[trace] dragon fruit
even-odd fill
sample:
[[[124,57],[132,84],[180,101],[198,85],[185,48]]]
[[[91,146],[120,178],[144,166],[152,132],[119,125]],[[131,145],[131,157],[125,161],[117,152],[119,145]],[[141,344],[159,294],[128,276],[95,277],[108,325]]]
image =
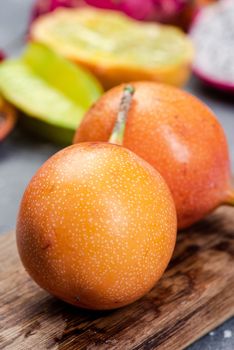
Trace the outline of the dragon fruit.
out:
[[[32,11],[31,20],[32,21],[38,17],[49,12],[53,11],[59,7],[67,7],[69,8],[76,7],[84,5],[84,2],[81,0],[37,0],[35,3],[35,4]]]
[[[5,54],[1,49],[0,51],[0,62],[4,60],[5,58]]]
[[[155,10],[155,1],[153,0],[127,0],[123,1],[105,0],[86,0],[86,3],[95,7],[106,9],[121,11],[125,13],[129,16],[139,20],[149,19],[152,18]]]
[[[122,0],[37,0],[35,5],[33,9],[32,20],[41,15],[54,10],[59,7],[78,7],[88,5],[90,5],[98,8],[115,10],[124,12],[129,16],[139,20],[155,20],[168,23],[172,22],[186,9],[191,6],[191,0]]]
[[[228,91],[234,92],[234,0],[222,0],[216,4],[210,5],[199,12],[190,30],[190,35],[195,47],[195,60],[193,66],[194,73],[205,83],[215,88]]]

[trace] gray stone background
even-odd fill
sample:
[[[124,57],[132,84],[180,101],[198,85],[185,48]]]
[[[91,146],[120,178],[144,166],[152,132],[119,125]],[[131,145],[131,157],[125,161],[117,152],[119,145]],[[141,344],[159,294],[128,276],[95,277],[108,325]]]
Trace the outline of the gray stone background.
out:
[[[35,172],[45,160],[57,151],[59,147],[29,135],[17,128],[12,134],[4,143],[0,144],[0,233],[4,233],[15,227],[15,223],[20,199],[27,184],[32,176]],[[0,48],[4,48],[9,55],[16,55],[22,50],[24,42],[23,38],[26,31],[29,13],[33,0],[2,0],[0,10]],[[203,88],[196,79],[193,77],[186,87],[186,89],[202,99],[216,114],[225,129],[230,148],[232,168],[234,172],[234,97],[222,95],[221,93],[215,93]],[[189,350],[234,350],[234,317],[221,326],[189,347]]]

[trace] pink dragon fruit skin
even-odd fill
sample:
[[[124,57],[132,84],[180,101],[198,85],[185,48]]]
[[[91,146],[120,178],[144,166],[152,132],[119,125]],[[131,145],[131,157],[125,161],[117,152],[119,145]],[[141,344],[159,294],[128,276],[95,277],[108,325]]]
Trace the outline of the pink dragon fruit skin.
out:
[[[166,22],[172,18],[176,17],[185,7],[191,0],[37,0],[33,10],[32,17],[32,21],[36,18],[41,15],[54,10],[59,7],[76,7],[85,6],[85,4],[93,6],[98,8],[114,10],[121,11],[125,13],[129,16],[139,20],[155,20],[159,21]]]
[[[84,3],[84,2],[80,0],[37,0],[35,3],[35,4],[32,11],[31,20],[32,21],[41,15],[45,14],[54,10],[59,7],[65,7],[70,8],[77,7],[85,4]]]
[[[163,21],[167,21],[171,19],[169,18],[173,18],[180,14],[183,11],[190,1],[186,0],[154,0],[154,17],[156,20]]]
[[[5,52],[4,54],[3,50],[0,49],[0,62],[4,60],[6,57]]]
[[[139,20],[149,19],[152,17],[152,13],[154,13],[155,8],[154,4],[154,0],[143,0],[145,1],[139,0],[105,0],[86,0],[86,4],[94,6],[100,8],[116,10],[121,11],[125,13],[129,16]]]

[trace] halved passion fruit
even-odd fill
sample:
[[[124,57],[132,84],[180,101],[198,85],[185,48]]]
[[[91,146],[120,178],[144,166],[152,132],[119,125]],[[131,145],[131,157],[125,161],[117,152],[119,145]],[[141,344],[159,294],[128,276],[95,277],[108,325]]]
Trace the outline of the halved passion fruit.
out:
[[[4,97],[21,111],[25,114],[23,121],[27,127],[46,138],[61,144],[67,144],[71,143],[74,132],[91,104],[96,101],[102,92],[102,88],[95,78],[88,72],[59,56],[44,46],[37,44],[30,44],[21,58],[4,61],[0,66],[0,90]]]
[[[122,82],[138,80],[151,80],[168,83],[175,85],[180,85],[184,84],[188,77],[190,72],[190,66],[193,55],[193,48],[191,43],[187,36],[179,29],[175,27],[156,24],[139,22],[130,18],[123,14],[113,11],[93,9],[88,7],[77,9],[59,9],[50,14],[41,17],[34,22],[31,29],[31,38],[35,41],[43,43],[61,54],[67,58],[86,67],[96,75],[101,81],[105,88],[109,88]]]
[[[15,125],[17,117],[16,116],[16,110],[3,99],[1,95],[0,98],[0,142],[4,140],[7,135],[11,132]]]

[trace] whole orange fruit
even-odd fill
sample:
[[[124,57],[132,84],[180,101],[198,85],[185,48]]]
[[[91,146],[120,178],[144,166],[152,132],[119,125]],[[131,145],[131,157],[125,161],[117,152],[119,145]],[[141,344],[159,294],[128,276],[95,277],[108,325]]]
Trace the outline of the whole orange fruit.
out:
[[[128,113],[123,145],[147,161],[159,171],[166,181],[170,188],[175,201],[177,211],[179,228],[185,228],[197,221],[222,203],[229,202],[234,203],[234,191],[231,195],[230,184],[230,170],[228,148],[224,132],[220,124],[210,109],[195,97],[186,92],[170,86],[148,82],[131,83],[135,90],[130,109]],[[108,91],[98,101],[87,113],[76,133],[74,142],[91,141],[107,141],[111,134],[116,120],[123,88],[123,84]]]
[[[47,161],[39,170],[28,185],[21,204],[17,226],[17,241],[19,253],[26,270],[40,286],[52,294],[74,305],[92,309],[112,309],[128,304],[141,297],[154,286],[165,270],[173,252],[176,236],[176,213],[171,194],[164,180],[155,169],[130,151],[120,146],[104,143],[85,143],[69,147],[59,152]]]

